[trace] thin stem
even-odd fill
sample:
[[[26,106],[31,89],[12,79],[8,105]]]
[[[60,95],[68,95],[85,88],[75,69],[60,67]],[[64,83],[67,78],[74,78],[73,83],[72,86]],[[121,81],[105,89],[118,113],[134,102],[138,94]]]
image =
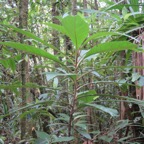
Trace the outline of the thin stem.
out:
[[[73,100],[72,107],[70,113],[70,117],[68,129],[68,136],[71,136],[72,123],[73,119],[73,115],[77,107],[77,96],[78,82],[78,76],[77,78],[78,74],[78,63],[79,51],[80,50],[76,51],[75,64],[75,69],[76,79],[74,81],[74,91]]]

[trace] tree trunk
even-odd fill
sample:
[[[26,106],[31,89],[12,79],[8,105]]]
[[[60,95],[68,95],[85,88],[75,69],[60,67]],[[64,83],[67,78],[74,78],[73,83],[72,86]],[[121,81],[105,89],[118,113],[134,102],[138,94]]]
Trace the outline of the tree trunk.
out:
[[[28,71],[29,67],[28,69],[28,63],[25,59],[25,55],[26,54],[22,53],[22,60],[23,60],[21,64],[21,77],[22,85],[21,96],[22,100],[21,107],[25,107],[26,106],[26,102],[27,88],[26,90],[25,85],[29,78],[28,77],[29,69]],[[19,3],[19,28],[24,29],[28,28],[27,27],[28,15],[28,0],[21,0]],[[25,139],[26,135],[26,117],[22,117],[21,120],[21,140]],[[20,43],[24,43],[24,41],[25,37],[21,34],[19,34]],[[22,110],[22,113],[26,112],[24,111],[26,110]]]
[[[132,106],[132,112],[134,113],[133,116],[133,120],[134,120],[139,117],[140,118],[141,118],[137,123],[136,122],[137,126],[134,126],[133,129],[133,137],[136,138],[137,141],[140,142],[144,143],[144,138],[138,138],[143,132],[143,119],[144,119],[142,115],[141,111],[143,111],[142,107],[140,105],[134,104]],[[137,66],[144,67],[144,53],[141,53],[133,52],[133,56],[132,58],[134,59],[132,59],[134,66]],[[135,87],[135,91],[133,93],[133,97],[139,100],[144,100],[144,86],[140,87]],[[143,31],[144,31],[143,29],[137,32],[138,34],[138,40],[139,38],[141,45],[142,43],[142,47],[144,50],[144,35]],[[142,76],[144,75],[144,70],[142,69],[134,69],[134,72],[137,73]],[[138,86],[138,81],[137,82],[136,80],[135,85]]]
[[[98,10],[98,1],[96,0],[94,0],[95,4],[95,10]]]
[[[60,23],[58,19],[55,17],[60,15],[59,14],[57,6],[57,1],[56,3],[52,3],[52,22],[55,24],[59,24]],[[60,46],[60,44],[59,35],[57,31],[53,30],[52,33],[53,41],[52,39],[52,44],[57,48],[61,47]],[[58,52],[54,50],[54,55],[58,54],[56,53]]]
[[[72,4],[72,15],[76,15],[77,13],[77,0],[71,0]]]

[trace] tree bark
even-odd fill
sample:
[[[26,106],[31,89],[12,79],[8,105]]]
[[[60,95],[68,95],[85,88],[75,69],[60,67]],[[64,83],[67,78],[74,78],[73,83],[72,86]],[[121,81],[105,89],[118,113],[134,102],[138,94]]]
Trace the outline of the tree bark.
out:
[[[76,15],[77,13],[77,0],[73,0],[71,1],[72,3],[72,15]]]
[[[59,24],[60,23],[58,19],[55,17],[60,15],[59,14],[59,13],[57,9],[57,1],[56,3],[52,3],[52,22],[55,24]],[[52,35],[53,38],[52,43],[57,49],[58,47],[59,49],[60,45],[59,35],[57,31],[53,30]],[[56,55],[57,53],[58,52],[54,50],[54,54]]]
[[[26,54],[22,53],[22,60],[23,60],[21,64],[21,77],[22,85],[21,96],[22,100],[21,107],[22,107],[26,106],[26,102],[27,88],[26,90],[25,85],[28,80],[28,63],[25,59],[25,55]],[[19,28],[23,29],[27,29],[27,28],[28,22],[27,24],[28,18],[28,0],[20,0],[19,5]],[[22,117],[21,122],[21,140],[25,139],[26,135],[26,117]],[[21,34],[19,34],[20,43],[24,43],[25,36]],[[26,112],[24,111],[26,110],[22,110],[22,113]]]
[[[95,10],[98,10],[98,1],[96,0],[94,0],[95,6]]]

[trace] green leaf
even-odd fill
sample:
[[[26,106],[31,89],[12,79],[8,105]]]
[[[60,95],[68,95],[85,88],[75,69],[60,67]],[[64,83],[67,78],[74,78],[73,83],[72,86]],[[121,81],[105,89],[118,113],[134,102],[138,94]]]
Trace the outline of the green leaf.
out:
[[[53,83],[53,88],[55,88],[55,90],[58,86],[59,81],[58,78],[54,78]]]
[[[63,113],[59,113],[59,118],[58,116],[57,120],[62,120],[68,122],[70,118],[69,115]]]
[[[115,129],[117,131],[129,125],[129,120],[128,119],[126,120],[122,120],[118,121],[116,126]]]
[[[87,130],[87,123],[84,121],[82,121],[78,120],[78,122],[74,125],[78,127],[79,127],[84,130]]]
[[[19,61],[21,58],[21,56],[19,55],[16,56],[3,59],[0,59],[0,63],[6,68],[12,68],[10,69],[14,72],[16,69],[16,61]]]
[[[99,139],[109,143],[112,141],[113,137],[114,136],[105,135],[104,136],[100,136]]]
[[[66,142],[70,141],[74,139],[74,137],[70,136],[72,137],[60,137],[55,139],[52,143],[62,142]]]
[[[107,52],[114,51],[114,52],[116,51],[127,50],[125,49],[135,50],[133,49],[137,47],[136,45],[126,41],[114,41],[112,42],[108,42],[100,44],[96,46],[95,46],[86,53],[85,58],[86,58],[97,53]]]
[[[43,73],[46,74],[47,81],[48,81],[58,76],[65,76],[65,74],[54,72],[47,72]]]
[[[66,34],[66,32],[63,26],[51,23],[43,23],[51,27],[55,30],[62,33],[62,34]]]
[[[95,104],[87,104],[85,105],[91,106],[95,108],[100,109],[100,110],[109,114],[113,117],[117,117],[118,115],[118,111],[115,109],[109,108],[101,105]]]
[[[45,41],[36,36],[32,33],[28,31],[20,29],[11,25],[3,24],[6,26],[13,29],[15,31],[24,35],[37,41],[40,42],[45,45],[49,47],[54,48],[54,46],[50,44],[47,43],[47,41]]]
[[[28,45],[15,42],[0,42],[0,44],[7,46],[12,47],[18,50],[21,50],[25,52],[39,56],[41,56],[47,58],[56,62],[62,65],[64,64],[55,56],[41,49],[39,49],[33,46]]]
[[[0,144],[4,144],[4,142],[0,137]]]
[[[77,130],[81,135],[87,139],[91,139],[91,138],[90,134],[85,131],[82,131],[77,129]]]
[[[94,75],[95,75],[95,77],[99,80],[101,80],[101,76],[98,72],[94,71],[90,72]]]
[[[39,131],[36,131],[37,137],[41,138],[42,139],[49,139],[50,137],[47,133]]]
[[[81,11],[89,14],[93,13],[97,13],[97,10],[91,9],[82,9]]]
[[[78,16],[68,16],[63,19],[62,20],[62,25],[63,25],[66,32],[67,36],[69,36],[76,48],[78,49],[81,45],[88,35],[89,29],[88,25],[81,17],[77,15]]]
[[[138,15],[142,13],[140,12],[132,12],[134,13],[129,13],[124,16],[124,20],[126,21],[130,16]],[[137,26],[139,26],[139,24],[134,21],[130,19],[129,23],[128,23],[129,25],[131,21],[131,24],[133,24]]]
[[[137,0],[129,0],[131,5],[131,9],[132,8],[134,12],[138,12],[140,10],[139,7],[139,1]]]
[[[138,81],[138,85],[140,86],[144,86],[144,76],[143,77],[142,75]]]
[[[128,137],[123,137],[118,140],[119,143],[125,143],[125,141],[131,138],[131,135],[126,136]],[[135,143],[130,142],[129,144],[139,144],[141,143],[133,142]]]
[[[2,59],[1,61],[0,59],[0,63],[6,68],[10,67],[9,66],[9,64],[7,60],[6,59]]]
[[[46,72],[43,74],[46,74],[47,81],[48,81],[58,76],[68,76],[72,78],[73,79],[75,79],[76,75],[74,74],[68,73],[64,73],[50,72]]]
[[[86,117],[88,115],[77,115],[79,116],[75,116],[74,119],[74,120],[79,119],[83,117]]]
[[[13,72],[16,70],[16,66],[15,62],[13,58],[9,58],[11,59],[8,59],[8,64],[9,66]]]
[[[89,91],[85,91],[78,93],[78,100],[82,101],[86,103],[90,103],[90,102],[94,101],[94,99],[96,96],[96,91],[94,90],[87,90]]]
[[[132,73],[132,82],[134,82],[139,79],[141,75],[138,73]]]
[[[105,9],[107,10],[104,11],[112,10],[116,9],[121,10],[123,9],[123,7],[129,8],[131,6],[135,6],[131,4],[121,4],[117,3],[113,5]],[[139,5],[134,5],[137,6]],[[135,1],[136,1],[137,0],[135,0]]]
[[[45,140],[46,139],[37,138],[34,143],[35,144],[50,144],[49,141]]]
[[[123,17],[128,13],[128,9],[125,7],[123,7],[122,12]]]
[[[86,45],[89,41],[100,38],[107,36],[118,35],[120,35],[120,33],[112,32],[99,32],[97,33],[92,35],[85,41],[83,45]]]

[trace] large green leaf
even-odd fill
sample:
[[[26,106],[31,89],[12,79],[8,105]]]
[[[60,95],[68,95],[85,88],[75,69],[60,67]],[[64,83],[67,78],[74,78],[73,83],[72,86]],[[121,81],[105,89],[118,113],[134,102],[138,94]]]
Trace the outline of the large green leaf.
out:
[[[60,25],[50,23],[46,23],[47,25],[60,32],[67,35],[71,39],[73,43],[76,47],[77,48],[79,48],[82,43],[86,38],[88,36],[89,28],[87,23],[79,16],[68,16],[63,19],[62,20],[62,26]]]
[[[86,104],[86,105],[99,109],[104,112],[108,113],[109,114],[113,117],[119,116],[118,115],[118,111],[115,109],[109,108],[102,105],[94,104]]]
[[[135,50],[133,49],[137,47],[136,45],[126,41],[114,41],[112,42],[108,42],[100,44],[96,46],[95,46],[86,53],[85,58],[86,58],[97,53],[107,52],[114,51],[119,51],[128,49]]]
[[[99,32],[97,33],[92,35],[84,42],[84,46],[85,45],[90,41],[94,39],[102,38],[102,37],[116,35],[122,35],[122,34],[114,32]]]
[[[28,31],[20,29],[20,28],[15,27],[11,25],[4,24],[4,26],[5,26],[12,29],[17,32],[22,34],[30,38],[32,38],[32,39],[42,43],[43,44],[51,48],[56,49],[53,45],[47,43],[47,41],[45,41],[38,37],[32,33]]]
[[[51,27],[55,30],[61,32],[62,34],[66,34],[66,32],[63,26],[51,23],[44,23],[47,25],[50,27]]]
[[[87,23],[79,16],[68,16],[63,19],[62,20],[62,24],[65,30],[67,35],[69,36],[76,48],[79,48],[88,35],[89,29],[89,27]]]
[[[39,56],[41,56],[47,58],[56,62],[63,65],[63,63],[55,56],[41,49],[36,48],[36,47],[24,44],[23,44],[16,42],[0,42],[0,44],[11,47],[16,49],[21,50],[25,52]]]

